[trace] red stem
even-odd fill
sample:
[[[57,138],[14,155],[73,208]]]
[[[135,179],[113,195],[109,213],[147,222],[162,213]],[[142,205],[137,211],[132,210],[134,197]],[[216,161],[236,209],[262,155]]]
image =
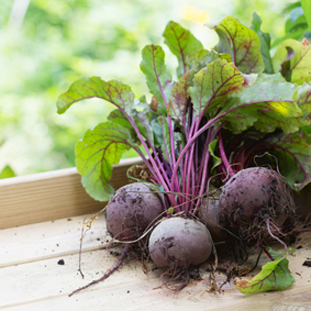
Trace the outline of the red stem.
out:
[[[271,261],[275,261],[274,260],[270,254],[261,243],[258,243],[260,248],[262,249]]]
[[[230,164],[225,152],[223,142],[222,136],[220,130],[218,137],[219,135],[219,147],[220,157],[222,160],[226,170],[226,174],[229,174],[230,178],[231,177],[235,174]]]

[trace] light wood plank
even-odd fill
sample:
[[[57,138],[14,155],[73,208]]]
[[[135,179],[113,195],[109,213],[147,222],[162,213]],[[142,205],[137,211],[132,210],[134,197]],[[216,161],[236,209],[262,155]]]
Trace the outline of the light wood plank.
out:
[[[104,243],[107,238],[104,218],[93,223],[92,229],[86,237],[84,248],[93,247],[94,251],[83,253],[82,264],[85,279],[82,279],[78,271],[78,254],[81,223],[85,216],[78,216],[69,221],[65,219],[58,221],[34,224],[0,231],[1,249],[1,254],[11,253],[0,262],[4,265],[0,269],[0,310],[16,311],[31,310],[102,310],[187,310],[191,309],[208,310],[309,310],[311,298],[311,269],[301,264],[311,255],[311,242],[309,233],[301,234],[301,240],[291,247],[298,248],[294,256],[289,256],[289,266],[296,281],[287,291],[263,293],[249,296],[244,296],[231,286],[227,286],[225,292],[221,294],[207,292],[209,273],[201,269],[203,281],[193,281],[177,295],[170,291],[163,289],[153,289],[161,284],[159,276],[163,272],[159,269],[152,271],[153,265],[149,264],[150,270],[149,275],[145,275],[142,270],[141,264],[137,259],[127,260],[123,267],[106,280],[69,298],[68,294],[73,290],[97,278],[112,265],[116,258],[107,251],[99,249],[102,245],[98,238],[104,237]],[[57,265],[58,259],[63,259],[66,265]],[[218,275],[218,282],[224,281],[224,276]],[[14,266],[17,262],[16,255],[20,264]]]
[[[208,273],[203,274],[203,281],[191,281],[187,288],[182,291],[177,295],[164,289],[153,289],[161,284],[159,277],[160,271],[150,272],[148,277],[143,274],[140,264],[136,261],[127,261],[125,265],[108,279],[101,283],[94,286],[71,297],[66,296],[73,290],[85,284],[94,278],[98,278],[101,273],[111,266],[115,258],[113,258],[103,251],[97,251],[84,255],[84,271],[86,276],[83,281],[77,273],[77,255],[61,257],[65,262],[64,266],[57,265],[58,257],[37,262],[1,269],[0,278],[6,282],[0,282],[0,309],[13,310],[59,310],[68,310],[74,307],[76,311],[88,309],[97,310],[107,309],[112,310],[187,310],[195,308],[202,310],[248,310],[308,310],[311,297],[311,288],[309,272],[306,267],[301,268],[300,261],[296,262],[295,258],[291,258],[290,268],[294,271],[298,269],[303,276],[296,279],[296,283],[289,289],[285,291],[264,293],[248,296],[243,295],[233,288],[227,289],[221,294],[211,293],[206,290],[208,283]],[[300,256],[304,252],[299,251]]]
[[[0,204],[1,210],[0,225],[0,229],[57,219],[96,212],[104,206],[104,203],[93,200],[85,191],[80,182],[80,176],[75,168],[61,170],[0,180]],[[127,169],[134,164],[140,162],[139,158],[122,160],[119,165],[115,166],[113,170],[113,176],[111,182],[112,186],[117,189],[129,182],[125,176]]]
[[[86,216],[85,215],[48,222],[45,222],[23,226],[6,229],[0,231],[1,242],[0,245],[0,267],[14,266],[20,264],[38,261],[59,256],[63,256],[80,252],[79,251],[81,232],[83,222]],[[101,249],[110,239],[103,216],[93,223],[92,226],[83,239],[83,251],[88,251]]]

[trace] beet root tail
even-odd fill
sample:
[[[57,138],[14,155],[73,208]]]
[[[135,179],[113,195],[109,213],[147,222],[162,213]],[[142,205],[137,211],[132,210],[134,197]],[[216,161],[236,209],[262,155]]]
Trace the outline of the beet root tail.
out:
[[[114,264],[103,276],[96,280],[91,281],[91,282],[86,285],[75,290],[68,295],[70,297],[76,293],[85,289],[106,279],[115,271],[120,267],[128,255],[130,248],[130,246],[125,245],[120,256],[116,262]]]

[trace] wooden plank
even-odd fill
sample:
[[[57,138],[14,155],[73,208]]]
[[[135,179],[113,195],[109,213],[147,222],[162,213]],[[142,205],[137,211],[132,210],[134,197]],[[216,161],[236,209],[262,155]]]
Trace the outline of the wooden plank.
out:
[[[78,253],[79,250],[82,225],[86,215],[69,218],[17,227],[5,229],[0,231],[1,242],[0,245],[0,268],[33,262],[53,258],[56,256],[65,256]],[[92,226],[83,239],[83,252],[92,251],[101,249],[111,239],[106,229],[106,225],[104,221],[104,215],[94,222]]]
[[[134,258],[127,260],[121,268],[108,279],[71,297],[67,297],[71,291],[99,277],[113,264],[117,257],[110,255],[109,250],[100,250],[101,244],[97,239],[103,233],[105,226],[105,222],[103,218],[95,222],[85,241],[85,247],[91,246],[95,248],[97,243],[98,249],[90,252],[85,252],[82,257],[84,280],[78,272],[78,240],[82,221],[85,216],[78,216],[69,221],[65,219],[53,222],[40,223],[16,228],[12,228],[0,231],[1,249],[0,254],[11,253],[11,263],[0,269],[0,310],[16,311],[33,310],[69,310],[73,309],[78,311],[88,309],[95,310],[187,310],[195,308],[199,310],[240,310],[244,311],[253,310],[309,310],[311,298],[311,269],[301,264],[310,256],[311,248],[310,233],[304,233],[292,247],[296,249],[295,256],[289,256],[289,267],[296,281],[290,288],[285,291],[263,293],[247,296],[240,293],[231,285],[226,287],[224,293],[212,293],[207,291],[209,272],[205,271],[205,266],[201,268],[202,281],[191,280],[190,284],[178,294],[164,289],[153,289],[162,284],[160,276],[163,271],[159,269],[153,270],[153,264],[149,264],[150,271],[148,275],[144,275],[140,262]],[[18,253],[18,241],[20,246],[19,251],[25,255],[19,255],[19,265],[14,258]],[[58,259],[63,259],[66,265],[57,265]],[[219,283],[224,280],[224,276],[217,275]],[[104,240],[108,237],[104,232]],[[24,253],[31,253],[31,261],[29,255]],[[58,248],[55,243],[60,243]],[[63,252],[68,248],[69,252]]]
[[[201,310],[309,310],[311,286],[307,279],[299,278],[295,285],[283,292],[272,292],[246,296],[240,293],[234,288],[228,288],[222,293],[211,293],[207,291],[208,279],[208,274],[203,275],[204,279],[200,281],[191,281],[187,288],[177,294],[164,289],[154,289],[162,283],[159,277],[160,271],[152,272],[147,276],[143,274],[140,264],[135,261],[127,261],[120,270],[103,282],[94,286],[71,297],[67,297],[70,292],[96,278],[113,263],[114,258],[108,257],[102,252],[97,251],[86,255],[84,259],[85,264],[84,268],[85,276],[84,281],[76,272],[77,255],[62,257],[65,262],[64,266],[56,265],[57,259],[51,259],[10,268],[3,268],[1,275],[2,281],[0,285],[1,294],[0,299],[0,310],[55,310],[126,310],[190,310],[195,308]]]
[[[1,210],[0,229],[16,226],[75,216],[94,212],[100,210],[105,203],[96,201],[87,194],[81,184],[80,177],[75,167],[61,170],[0,180],[0,204]],[[113,168],[113,176],[111,182],[112,186],[116,189],[127,183],[126,174],[127,168],[141,161],[138,157],[133,159],[125,159],[118,165]]]

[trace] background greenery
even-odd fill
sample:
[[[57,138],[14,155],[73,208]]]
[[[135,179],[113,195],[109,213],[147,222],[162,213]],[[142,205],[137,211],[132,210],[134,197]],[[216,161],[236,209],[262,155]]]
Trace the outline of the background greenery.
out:
[[[82,136],[86,130],[103,121],[112,107],[102,101],[91,100],[79,105],[75,105],[67,114],[61,115],[56,114],[56,99],[75,80],[81,77],[97,75],[106,80],[117,79],[130,85],[137,97],[147,93],[143,75],[139,69],[140,52],[145,45],[150,43],[159,44],[163,42],[161,35],[168,21],[174,20],[190,30],[200,39],[204,46],[210,48],[217,43],[217,36],[203,24],[207,22],[216,21],[228,14],[237,18],[243,23],[250,26],[253,12],[257,12],[263,20],[262,30],[270,33],[273,41],[285,35],[284,25],[289,13],[282,10],[294,0],[259,0],[253,3],[246,0],[220,0],[216,1],[164,0],[115,0],[3,0],[0,12],[0,124],[0,172],[8,163],[18,175],[26,174],[74,166],[74,145]],[[176,60],[167,53],[168,67],[176,68]],[[11,176],[9,170],[3,177]],[[129,152],[126,156],[136,156]]]

